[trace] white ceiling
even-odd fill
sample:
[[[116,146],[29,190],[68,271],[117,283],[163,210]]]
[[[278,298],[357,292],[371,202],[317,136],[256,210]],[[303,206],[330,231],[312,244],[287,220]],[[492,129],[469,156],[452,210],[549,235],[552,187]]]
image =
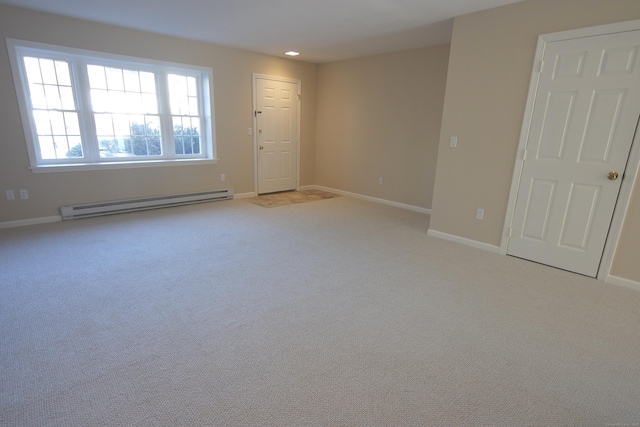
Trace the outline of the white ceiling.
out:
[[[3,3],[157,33],[197,40],[278,56],[289,50],[301,52],[299,60],[320,63],[445,43],[450,42],[453,17],[522,0],[245,0],[0,0]]]

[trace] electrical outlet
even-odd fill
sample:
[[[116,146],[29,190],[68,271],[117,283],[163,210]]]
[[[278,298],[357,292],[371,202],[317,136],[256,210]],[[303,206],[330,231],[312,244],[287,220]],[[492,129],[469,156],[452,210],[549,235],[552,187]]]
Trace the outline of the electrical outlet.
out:
[[[450,140],[450,146],[451,148],[455,148],[457,147],[458,139],[457,137],[451,137]]]
[[[247,131],[248,136],[252,136],[253,134],[253,128],[248,128]]]
[[[7,201],[8,200],[15,200],[15,194],[13,190],[6,190],[5,192]]]
[[[383,185],[383,179],[381,176],[379,179],[379,185]]]
[[[221,178],[220,176],[221,182],[225,182],[226,180],[226,176],[225,174],[221,174]]]
[[[483,220],[484,218],[484,209],[482,209],[478,208],[476,212],[476,219],[479,220]]]
[[[20,189],[19,192],[21,201],[22,200],[24,200],[29,199],[29,195],[27,190],[25,189]]]

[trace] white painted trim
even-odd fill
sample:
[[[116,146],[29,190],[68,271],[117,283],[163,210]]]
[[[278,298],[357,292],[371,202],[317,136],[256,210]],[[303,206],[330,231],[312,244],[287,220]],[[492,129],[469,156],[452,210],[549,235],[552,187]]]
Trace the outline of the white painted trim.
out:
[[[640,282],[630,280],[625,278],[610,275],[605,279],[606,283],[609,283],[629,288],[640,291]]]
[[[599,271],[597,276],[598,280],[607,280],[610,274],[615,254],[621,235],[628,208],[634,189],[635,183],[640,172],[640,123],[636,128],[635,137],[631,147],[626,169],[624,174],[609,231],[601,260]]]
[[[258,148],[257,117],[255,113],[257,109],[257,79],[263,79],[291,83],[297,85],[297,134],[296,149],[297,153],[296,180],[296,190],[299,190],[300,176],[300,159],[301,111],[302,107],[301,103],[302,95],[302,80],[256,73],[252,73],[252,96],[253,100],[252,109],[253,140],[254,166],[254,192],[258,194]]]
[[[538,40],[527,101],[514,170],[499,252],[506,255],[509,239],[510,229],[513,222],[515,207],[524,161],[522,154],[526,148],[527,141],[531,123],[540,73],[540,64],[543,58],[545,48],[547,43],[557,41],[633,31],[640,30],[640,19],[624,22],[604,25],[593,27],[540,35]],[[634,184],[640,172],[640,136],[637,128],[632,146],[613,217],[604,249],[597,278],[602,281],[609,281],[611,268],[631,197]]]
[[[506,256],[510,234],[510,229],[512,225],[520,182],[522,172],[524,164],[524,151],[525,151],[533,115],[540,74],[540,64],[542,60],[546,43],[542,41],[541,36],[539,38],[534,60],[524,116],[515,163],[510,192],[501,241],[500,248],[500,253]]]
[[[454,242],[464,244],[464,245],[484,250],[495,253],[500,253],[500,247],[482,242],[438,231],[431,229],[430,228],[427,232],[428,235],[434,237]]]
[[[254,197],[258,196],[256,192],[250,192],[246,193],[234,194],[233,200],[234,199],[245,199]]]
[[[610,34],[640,30],[640,20],[630,20],[632,21],[627,21],[590,27],[551,33],[541,35],[539,38],[544,38],[545,42],[561,41],[565,40]]]
[[[307,186],[301,187],[301,189],[315,189],[329,192],[359,199],[382,204],[412,211],[431,215],[431,209],[423,208],[415,206],[392,201],[359,194],[316,185]]]
[[[4,222],[0,222],[0,229],[4,229],[11,228],[34,225],[58,222],[62,221],[62,216],[51,216],[49,217],[44,217]]]
[[[168,166],[190,164],[196,162],[200,164],[216,164],[217,158],[213,81],[213,68],[108,53],[15,39],[7,38],[6,42],[20,111],[30,165],[28,168],[34,173],[43,173]],[[161,138],[161,145],[165,154],[142,159],[126,158],[101,159],[97,151],[99,147],[93,124],[93,112],[88,103],[90,89],[86,74],[86,63],[120,67],[133,67],[156,74],[159,90],[156,95],[158,102],[168,102],[169,97],[166,80],[166,74],[173,72],[198,78],[202,82],[198,97],[201,102],[201,154],[185,158],[172,154],[173,139]],[[38,152],[38,139],[29,99],[28,79],[22,57],[29,55],[41,55],[54,59],[58,58],[68,63],[71,76],[71,85],[76,96],[76,110],[79,118],[80,136],[85,156],[84,162],[76,163],[74,159],[43,159]],[[160,111],[157,115],[163,129],[167,126],[172,126],[170,113]]]
[[[157,167],[167,167],[191,165],[212,165],[217,164],[218,159],[193,159],[154,160],[121,162],[107,162],[85,163],[71,164],[49,165],[43,165],[32,167],[26,167],[34,173],[72,172],[83,171],[142,168]]]

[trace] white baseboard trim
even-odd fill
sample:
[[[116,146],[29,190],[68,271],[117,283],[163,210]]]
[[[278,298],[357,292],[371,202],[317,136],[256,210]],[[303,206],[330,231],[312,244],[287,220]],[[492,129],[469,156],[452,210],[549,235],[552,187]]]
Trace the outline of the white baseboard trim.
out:
[[[640,290],[640,282],[639,282],[624,278],[610,275],[608,275],[605,281],[605,282],[637,290]]]
[[[49,217],[44,217],[21,220],[2,222],[0,222],[0,229],[12,228],[17,227],[50,223],[62,221],[62,216],[51,216]]]
[[[476,248],[500,254],[500,247],[493,245],[477,241],[446,233],[437,231],[430,228],[426,233],[430,236],[459,243]]]
[[[234,199],[243,199],[255,197],[257,196],[257,193],[253,192],[248,192],[250,193],[246,193],[234,194]]]
[[[309,189],[315,189],[329,192],[345,196],[351,197],[376,203],[382,204],[425,214],[431,214],[431,209],[423,208],[411,205],[395,202],[389,200],[377,198],[373,197],[345,191],[322,186],[314,185],[301,187],[300,186],[300,190]]]

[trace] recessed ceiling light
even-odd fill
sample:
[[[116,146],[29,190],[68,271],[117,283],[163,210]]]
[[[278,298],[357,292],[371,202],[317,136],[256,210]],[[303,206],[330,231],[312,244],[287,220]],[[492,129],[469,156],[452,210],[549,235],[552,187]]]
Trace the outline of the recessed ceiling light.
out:
[[[293,56],[297,56],[301,54],[298,52],[293,51],[289,51],[284,53],[286,54],[284,55]]]

